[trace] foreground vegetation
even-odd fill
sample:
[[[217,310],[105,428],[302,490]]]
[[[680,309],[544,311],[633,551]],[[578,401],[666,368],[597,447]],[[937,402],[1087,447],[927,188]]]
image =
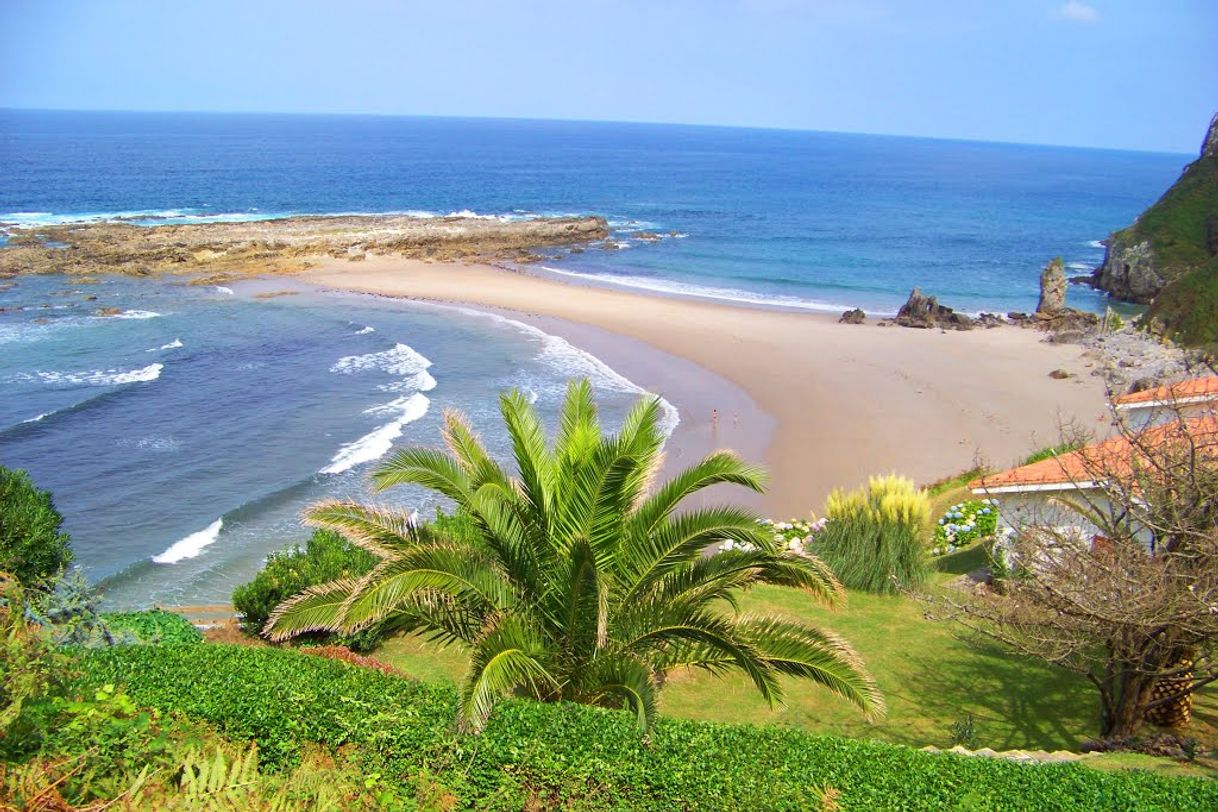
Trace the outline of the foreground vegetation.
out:
[[[291,769],[314,742],[333,748],[356,743],[365,771],[400,789],[410,803],[423,796],[438,808],[520,809],[569,805],[592,809],[756,808],[817,809],[830,799],[842,809],[901,808],[912,809],[1205,809],[1218,804],[1218,783],[1196,779],[1168,779],[1140,773],[1109,774],[1072,765],[1023,766],[1000,760],[931,754],[895,745],[817,736],[779,726],[757,727],[659,719],[647,740],[639,737],[630,714],[570,704],[547,704],[513,700],[498,705],[482,734],[472,738],[456,730],[457,693],[451,685],[428,685],[285,650],[208,645],[111,648],[82,655],[82,689],[121,683],[139,705],[210,722],[232,739],[255,741],[266,769]]]
[[[590,384],[585,380],[569,384],[554,441],[549,444],[535,409],[519,390],[500,395],[500,410],[513,448],[516,476],[496,462],[460,414],[445,414],[443,437],[448,453],[426,448],[401,448],[371,475],[375,488],[420,485],[455,503],[460,524],[419,524],[405,512],[334,502],[313,506],[306,516],[311,524],[339,533],[380,560],[365,576],[319,583],[277,607],[264,630],[275,641],[318,631],[351,635],[378,624],[420,632],[445,644],[461,643],[471,651],[460,687],[460,722],[465,729],[479,730],[500,698],[509,695],[631,709],[642,732],[654,725],[658,695],[672,673],[692,668],[715,674],[744,673],[767,702],[781,702],[788,676],[829,688],[869,716],[883,715],[884,701],[857,655],[843,639],[804,623],[735,611],[739,595],[759,584],[797,588],[809,600],[836,606],[844,595],[838,579],[817,557],[788,550],[749,510],[728,506],[685,508],[682,503],[708,488],[730,484],[761,492],[763,472],[725,451],[717,451],[653,487],[664,443],[658,398],[643,398],[629,411],[618,434],[602,433]],[[726,539],[735,546],[707,556],[706,549]]]

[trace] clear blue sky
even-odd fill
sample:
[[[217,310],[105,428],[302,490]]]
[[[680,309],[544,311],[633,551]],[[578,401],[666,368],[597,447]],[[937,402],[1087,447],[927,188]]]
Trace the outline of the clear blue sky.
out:
[[[1195,152],[1218,101],[1218,0],[618,0],[35,0],[0,0],[0,107],[147,110],[207,110],[493,116],[699,123],[850,131],[1187,152]]]

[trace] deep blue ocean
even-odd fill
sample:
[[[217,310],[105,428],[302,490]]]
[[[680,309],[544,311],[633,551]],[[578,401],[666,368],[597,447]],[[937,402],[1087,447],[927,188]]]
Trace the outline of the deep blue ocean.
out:
[[[893,312],[914,285],[965,311],[1032,309],[1041,266],[1060,254],[1075,273],[1084,274],[1103,258],[1099,240],[1131,219],[1169,186],[1190,156],[824,133],[657,125],[464,119],[0,111],[0,235],[41,223],[121,218],[141,224],[347,212],[473,213],[504,217],[584,213],[606,215],[615,231],[608,243],[543,263],[552,272],[659,291],[809,309]],[[566,342],[509,321],[364,297],[314,293],[260,300],[258,283],[226,289],[108,278],[89,285],[52,276],[0,282],[0,465],[27,468],[64,512],[78,559],[115,605],[221,602],[273,550],[305,536],[297,516],[308,502],[331,495],[367,497],[363,475],[395,443],[436,441],[441,409],[453,406],[471,412],[488,441],[497,441],[493,396],[505,386],[523,386],[551,418],[564,382],[571,374],[592,374],[611,424],[640,390]],[[1098,294],[1073,285],[1070,303],[1095,310],[1105,304]],[[378,497],[426,511],[435,507],[415,492]],[[120,307],[121,317],[95,315],[99,307]]]

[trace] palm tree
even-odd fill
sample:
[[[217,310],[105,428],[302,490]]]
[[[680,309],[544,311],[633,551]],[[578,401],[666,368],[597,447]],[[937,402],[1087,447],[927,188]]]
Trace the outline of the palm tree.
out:
[[[465,729],[480,730],[497,698],[513,693],[544,701],[568,701],[630,709],[645,732],[655,719],[657,693],[670,671],[694,666],[716,674],[742,670],[772,705],[783,697],[780,674],[816,680],[874,717],[884,713],[883,698],[853,649],[835,634],[785,620],[739,613],[736,595],[754,583],[796,586],[827,605],[840,604],[845,592],[822,561],[780,549],[752,512],[728,506],[676,511],[683,499],[715,484],[730,483],[761,492],[763,472],[725,451],[715,452],[658,487],[649,488],[663,458],[658,398],[640,400],[616,435],[602,435],[589,383],[580,380],[568,386],[556,439],[550,448],[535,410],[517,390],[502,394],[499,406],[513,446],[518,475],[512,478],[489,454],[461,414],[446,412],[442,434],[449,453],[427,448],[398,449],[372,476],[376,490],[409,483],[430,488],[453,501],[473,531],[446,534],[429,525],[418,526],[405,513],[344,502],[319,503],[306,514],[309,524],[336,530],[383,560],[367,576],[318,585],[277,607],[264,630],[275,641],[316,630],[351,632],[382,621],[445,643],[464,642],[471,651],[469,670],[460,689],[459,720]],[[732,539],[732,549],[710,555],[709,546]]]

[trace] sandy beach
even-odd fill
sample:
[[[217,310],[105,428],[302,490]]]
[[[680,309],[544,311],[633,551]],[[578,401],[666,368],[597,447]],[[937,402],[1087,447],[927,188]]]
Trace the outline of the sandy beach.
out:
[[[774,516],[802,515],[819,509],[831,488],[859,484],[870,474],[895,471],[927,483],[970,467],[978,460],[1002,467],[1057,439],[1062,421],[1073,420],[1098,431],[1107,424],[1103,387],[1076,346],[1047,344],[1040,333],[1011,327],[960,332],[839,324],[834,316],[741,307],[573,284],[485,265],[370,256],[360,263],[325,258],[298,279],[324,287],[507,311],[584,347],[636,382],[665,396],[681,410],[682,424],[673,453],[690,456],[714,445],[732,447],[749,457],[760,456],[772,474],[764,506]],[[1057,368],[1072,374],[1064,381],[1048,377]]]

